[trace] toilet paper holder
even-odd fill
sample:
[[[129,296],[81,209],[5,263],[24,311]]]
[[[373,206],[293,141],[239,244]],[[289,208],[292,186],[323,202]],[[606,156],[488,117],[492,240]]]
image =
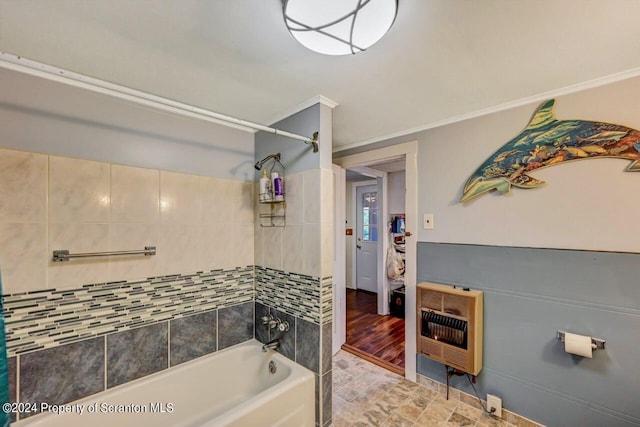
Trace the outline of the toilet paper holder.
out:
[[[592,347],[594,350],[598,349],[602,350],[605,349],[605,340],[603,339],[595,338],[591,337]],[[556,334],[556,338],[562,342],[566,341],[565,340],[565,331],[562,331],[558,330]]]

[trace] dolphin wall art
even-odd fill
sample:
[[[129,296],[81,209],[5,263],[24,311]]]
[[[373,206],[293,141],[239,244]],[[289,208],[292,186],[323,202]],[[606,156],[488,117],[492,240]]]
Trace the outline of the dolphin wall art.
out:
[[[557,120],[553,111],[555,100],[551,99],[538,108],[527,126],[522,132],[499,149],[480,166],[466,182],[460,202],[464,202],[490,191],[497,190],[502,193],[510,192],[512,186],[520,188],[535,188],[545,183],[532,177],[528,173],[537,169],[568,161],[579,160],[600,157],[611,157],[632,160],[626,171],[640,172],[640,131],[625,126],[601,122],[577,120]]]

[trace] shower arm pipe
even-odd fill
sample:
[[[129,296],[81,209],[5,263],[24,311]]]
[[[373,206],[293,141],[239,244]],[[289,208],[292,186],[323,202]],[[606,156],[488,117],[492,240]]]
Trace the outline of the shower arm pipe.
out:
[[[241,119],[204,109],[165,98],[70,71],[11,54],[0,50],[0,67],[20,72],[91,91],[112,96],[121,99],[157,109],[193,118],[200,119],[247,131],[252,130],[262,131],[301,141],[313,146],[313,153],[318,152],[318,132],[315,132],[311,138]]]

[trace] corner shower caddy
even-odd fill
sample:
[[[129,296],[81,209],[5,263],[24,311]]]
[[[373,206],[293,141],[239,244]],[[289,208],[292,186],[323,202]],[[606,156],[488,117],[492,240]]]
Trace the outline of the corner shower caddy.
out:
[[[268,174],[270,178],[273,172],[277,172],[282,179],[283,183],[283,200],[275,200],[271,199],[267,200],[263,200],[264,194],[259,194],[258,199],[260,205],[265,206],[269,206],[268,212],[262,212],[262,207],[261,206],[259,215],[261,227],[286,227],[286,190],[285,168],[280,161],[281,154],[277,153],[268,161],[272,162],[270,168],[268,168]]]

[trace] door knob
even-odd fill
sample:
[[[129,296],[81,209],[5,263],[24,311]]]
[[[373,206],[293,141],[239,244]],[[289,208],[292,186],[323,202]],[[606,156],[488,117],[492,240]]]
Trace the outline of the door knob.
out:
[[[408,237],[409,237],[413,234],[410,232],[405,232],[405,236]]]
[[[361,249],[363,247],[360,245],[356,245],[357,250],[358,249]]]

